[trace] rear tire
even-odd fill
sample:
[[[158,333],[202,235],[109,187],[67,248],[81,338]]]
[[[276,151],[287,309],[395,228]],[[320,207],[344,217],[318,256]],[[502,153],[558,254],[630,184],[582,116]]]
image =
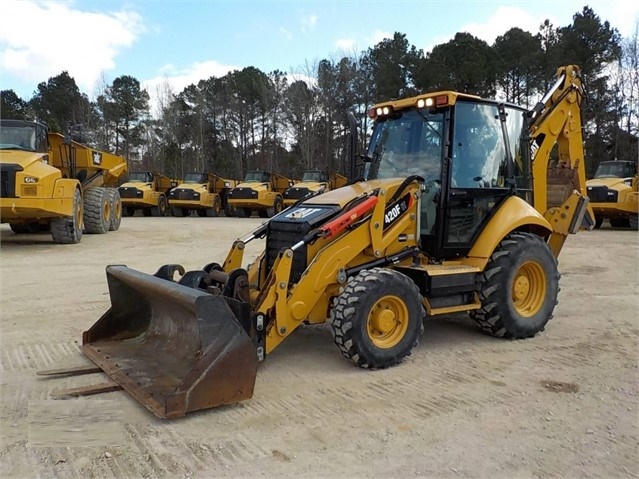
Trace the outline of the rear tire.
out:
[[[206,211],[206,216],[209,217],[218,217],[220,213],[221,210],[220,201],[219,197],[216,196],[214,200],[212,208],[208,208]]]
[[[56,218],[52,220],[50,224],[51,230],[51,234],[53,242],[59,244],[75,244],[80,242],[83,234],[82,228],[83,208],[82,196],[80,190],[76,189],[74,194],[73,213],[70,218]]]
[[[349,281],[344,290],[336,299],[330,313],[329,324],[335,341],[343,356],[363,368],[381,369],[398,364],[411,354],[424,330],[423,321],[425,314],[419,289],[413,281],[405,275],[393,270],[384,268],[374,268],[360,273]]]
[[[118,190],[114,188],[108,188],[107,190],[109,194],[109,199],[111,203],[111,215],[109,231],[117,231],[121,225],[121,221],[123,212],[121,198]]]
[[[559,290],[558,286],[560,275],[557,268],[557,262],[550,249],[543,239],[533,234],[522,232],[514,232],[503,239],[492,254],[484,272],[478,276],[477,290],[483,308],[469,313],[483,331],[497,337],[520,339],[528,338],[543,330],[552,316]]]
[[[109,194],[106,188],[99,187],[89,189],[85,192],[84,203],[84,227],[86,233],[95,234],[104,234],[109,231],[111,220],[111,204],[109,198]]]
[[[639,216],[637,215],[632,215],[629,220],[630,228],[636,231],[639,230]]]

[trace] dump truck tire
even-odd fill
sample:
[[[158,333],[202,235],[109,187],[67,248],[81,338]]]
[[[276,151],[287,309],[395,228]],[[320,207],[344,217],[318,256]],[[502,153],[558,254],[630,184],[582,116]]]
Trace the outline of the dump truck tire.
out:
[[[634,230],[639,230],[639,216],[637,215],[632,215],[629,220],[630,228]]]
[[[228,217],[232,217],[236,216],[236,214],[235,210],[231,205],[227,203],[224,208],[225,216]]]
[[[246,218],[251,216],[252,212],[252,210],[248,208],[237,208],[236,211],[236,216],[240,218]]]
[[[599,229],[602,225],[604,218],[599,216],[596,216],[595,219],[594,229]]]
[[[82,226],[83,212],[83,207],[82,196],[79,190],[77,188],[74,194],[73,215],[69,218],[55,218],[50,223],[52,239],[54,243],[61,244],[75,244],[80,242],[83,234]]]
[[[263,217],[270,218],[281,212],[283,209],[283,200],[279,197],[278,196],[275,200],[273,207],[269,208],[266,210],[260,211],[260,216]]]
[[[556,260],[547,244],[542,238],[530,233],[516,232],[505,237],[494,251],[483,273],[478,276],[477,291],[483,308],[470,312],[471,316],[483,331],[493,336],[514,339],[523,339],[531,337],[543,330],[552,316],[559,290],[559,274]]]
[[[374,268],[361,272],[350,280],[343,291],[336,299],[330,313],[329,324],[335,341],[343,356],[364,368],[380,369],[396,365],[408,357],[416,346],[424,330],[423,321],[425,313],[422,303],[422,297],[416,284],[404,274],[386,268]]]
[[[111,203],[111,217],[109,231],[117,231],[121,224],[122,215],[123,215],[122,201],[118,190],[114,188],[108,188],[107,190],[109,194],[109,199]]]
[[[99,187],[89,189],[85,192],[84,201],[84,210],[83,215],[85,232],[92,234],[104,234],[109,231],[111,220],[111,204],[109,198],[109,194],[106,188]]]
[[[151,208],[151,212],[152,216],[157,217],[162,217],[166,216],[168,205],[165,195],[161,195],[158,200],[158,202],[157,206]]]
[[[213,205],[211,208],[207,208],[205,211],[207,217],[218,217],[220,213],[221,208],[220,205],[220,200],[217,196],[214,200]]]
[[[10,223],[10,227],[12,231],[16,234],[34,234],[40,232],[40,228],[38,223],[33,222],[31,223]]]
[[[173,216],[177,217],[181,217],[188,216],[190,211],[188,209],[180,207],[174,206],[172,209]]]

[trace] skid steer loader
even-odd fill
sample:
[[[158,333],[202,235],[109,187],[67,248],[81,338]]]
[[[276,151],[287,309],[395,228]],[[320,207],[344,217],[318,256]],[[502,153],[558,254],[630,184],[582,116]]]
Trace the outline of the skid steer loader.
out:
[[[97,366],[45,372],[49,375],[102,370],[112,379],[103,386],[67,391],[61,394],[85,394],[122,387],[159,418],[175,418],[190,412],[245,400],[253,395],[258,365],[301,324],[328,323],[341,354],[361,368],[379,369],[396,365],[409,356],[423,334],[425,317],[468,311],[484,332],[503,338],[529,338],[545,328],[557,303],[559,274],[556,260],[568,235],[594,226],[586,195],[580,105],[584,95],[578,66],[559,67],[555,84],[532,110],[456,92],[444,91],[382,103],[369,112],[375,126],[364,162],[363,179],[305,200],[279,213],[242,239],[236,240],[223,262],[206,264],[201,270],[185,272],[181,265],[167,264],[151,275],[119,265],[107,266],[106,272],[112,307],[83,335],[82,350]],[[264,237],[266,248],[245,270],[242,263],[246,243]]]

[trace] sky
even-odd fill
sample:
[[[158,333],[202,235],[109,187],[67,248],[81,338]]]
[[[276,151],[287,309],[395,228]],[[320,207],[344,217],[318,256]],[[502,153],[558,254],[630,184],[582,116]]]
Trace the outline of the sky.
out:
[[[103,87],[122,75],[135,76],[155,101],[159,92],[168,88],[174,93],[202,79],[222,76],[231,71],[253,66],[267,73],[277,69],[290,75],[292,79],[303,78],[320,59],[338,60],[343,56],[362,52],[398,32],[405,34],[408,42],[426,53],[434,46],[449,41],[458,32],[467,32],[492,44],[495,38],[515,26],[536,34],[541,23],[548,18],[555,27],[570,25],[574,14],[589,5],[603,22],[607,21],[626,38],[634,36],[639,23],[639,2],[631,0],[543,0],[525,1],[503,0],[448,0],[320,1],[165,0],[89,1],[55,0],[1,0],[0,5],[0,90],[11,89],[24,100],[30,100],[39,83],[66,71],[74,78],[80,90],[93,100]]]

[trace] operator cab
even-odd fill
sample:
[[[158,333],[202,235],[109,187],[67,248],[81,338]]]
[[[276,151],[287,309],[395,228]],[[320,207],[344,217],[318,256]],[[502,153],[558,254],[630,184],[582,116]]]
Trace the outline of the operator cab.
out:
[[[184,183],[195,184],[205,184],[208,182],[208,178],[206,173],[197,172],[193,172],[191,173],[187,173],[185,176]]]
[[[423,250],[433,257],[441,259],[465,255],[497,207],[509,196],[516,194],[531,202],[532,182],[529,155],[520,153],[521,136],[525,129],[524,109],[515,105],[505,104],[468,95],[451,93],[438,93],[429,98],[423,97],[418,101],[405,106],[400,103],[371,112],[375,123],[367,154],[369,179],[405,178],[416,174],[424,179],[420,218],[420,232]]]
[[[153,183],[153,177],[152,173],[147,171],[148,172],[133,172],[129,173],[128,181],[131,182]]]
[[[608,178],[630,178],[637,175],[637,162],[617,160],[615,161],[609,161],[601,162],[598,167],[594,176],[595,179]]]
[[[252,171],[247,173],[244,182],[249,183],[266,183],[270,182],[270,173],[262,171]]]
[[[39,123],[30,121],[2,119],[0,122],[0,150],[21,150],[34,152],[47,153],[49,150],[49,146],[47,132],[47,127]]]
[[[315,170],[304,171],[301,182],[328,182],[328,176],[327,172],[323,171]]]

